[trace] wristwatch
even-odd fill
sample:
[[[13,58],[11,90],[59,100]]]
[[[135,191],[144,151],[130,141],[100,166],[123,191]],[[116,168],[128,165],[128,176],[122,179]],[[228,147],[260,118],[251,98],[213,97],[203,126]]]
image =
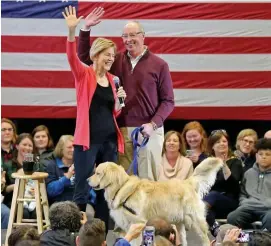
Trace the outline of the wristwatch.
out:
[[[154,132],[156,130],[157,130],[158,127],[157,126],[155,122],[151,121],[150,123],[152,124]]]

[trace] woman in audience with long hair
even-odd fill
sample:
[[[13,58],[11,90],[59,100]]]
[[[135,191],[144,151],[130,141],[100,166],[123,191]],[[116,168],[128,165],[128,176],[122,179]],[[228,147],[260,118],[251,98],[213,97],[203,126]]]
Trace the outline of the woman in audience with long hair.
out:
[[[258,137],[257,132],[252,129],[244,129],[239,132],[239,133],[237,137],[236,144],[236,151],[234,151],[234,155],[242,162],[243,170],[245,172],[253,166],[256,161],[255,150],[255,144],[258,139]]]
[[[25,154],[32,153],[34,156],[36,152],[33,139],[30,133],[23,133],[18,136],[18,137],[15,143],[15,148],[14,155],[12,161],[7,163],[3,164],[3,170],[6,171],[6,183],[4,203],[9,207],[10,207],[12,200],[12,195],[13,193],[15,180],[12,177],[12,173],[21,172],[22,172],[24,158]],[[25,219],[30,218],[35,218],[36,216],[35,211],[35,207],[32,208],[34,209],[28,209],[28,206],[24,206],[24,217]],[[37,162],[34,167],[34,171],[39,171],[39,165]],[[29,192],[33,197],[34,195],[34,190],[29,187]]]
[[[177,178],[182,180],[186,179],[193,174],[193,166],[192,161],[185,157],[184,158],[183,151],[183,147],[182,138],[179,132],[174,131],[170,131],[166,133],[162,151],[162,161],[159,172],[158,176],[158,180],[168,180],[173,178]]]
[[[239,184],[242,179],[243,173],[241,161],[234,156],[230,148],[229,143],[229,137],[226,131],[221,129],[212,131],[209,137],[208,142],[208,149],[210,154],[214,156],[223,160],[224,164],[222,169],[218,172],[216,181],[211,190],[203,199],[207,206],[208,211],[207,216],[207,221],[210,227],[212,234],[215,235],[218,231],[219,224],[214,220],[217,218],[226,218],[229,213],[234,210],[238,207],[240,187]]]
[[[48,128],[44,125],[40,125],[38,126],[33,129],[32,134],[34,141],[34,143],[38,153],[37,154],[37,158],[42,167],[40,167],[44,169],[46,165],[46,161],[52,159],[52,154],[54,149],[54,145],[53,140],[51,136]]]
[[[182,132],[182,136],[184,143],[184,150],[186,154],[186,157],[190,159],[193,163],[194,168],[202,161],[206,158],[207,158],[207,141],[208,141],[206,133],[204,129],[200,123],[196,121],[194,121],[187,123],[184,127]]]
[[[72,201],[73,197],[75,180],[74,163],[73,155],[74,153],[74,147],[73,145],[74,141],[74,137],[71,135],[62,135],[59,140],[54,151],[54,159],[50,160],[47,165],[45,170],[46,170],[49,176],[46,180],[47,188],[47,192],[50,205],[51,204],[57,201]]]
[[[13,156],[13,153],[15,149],[15,144],[17,136],[17,130],[15,124],[10,120],[6,118],[2,118],[1,123],[1,154],[2,162],[3,164],[12,160]]]

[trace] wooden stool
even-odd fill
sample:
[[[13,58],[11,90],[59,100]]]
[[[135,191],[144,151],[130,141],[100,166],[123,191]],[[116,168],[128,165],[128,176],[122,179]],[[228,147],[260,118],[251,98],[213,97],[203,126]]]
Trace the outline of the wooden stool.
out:
[[[48,176],[48,173],[40,172],[36,172],[31,175],[26,175],[18,173],[13,173],[12,176],[15,180],[15,183],[13,193],[12,203],[11,207],[8,227],[6,236],[6,240],[5,245],[8,246],[8,238],[12,231],[13,227],[23,225],[28,225],[37,226],[38,230],[38,233],[42,233],[45,228],[50,227],[49,214],[49,208],[47,196],[45,180]],[[29,201],[36,202],[36,211],[37,219],[23,219],[23,203],[26,202],[31,202]],[[35,197],[29,198],[24,198],[25,190],[25,185],[29,179],[33,179],[34,183]],[[14,220],[17,213],[16,223]],[[43,213],[45,218],[43,221]]]

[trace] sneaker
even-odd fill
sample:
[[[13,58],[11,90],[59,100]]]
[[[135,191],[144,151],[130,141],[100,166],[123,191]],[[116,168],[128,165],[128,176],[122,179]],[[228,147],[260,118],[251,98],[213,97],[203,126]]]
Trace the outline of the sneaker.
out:
[[[216,220],[211,228],[210,226],[210,231],[213,236],[216,237],[220,229],[220,225]]]

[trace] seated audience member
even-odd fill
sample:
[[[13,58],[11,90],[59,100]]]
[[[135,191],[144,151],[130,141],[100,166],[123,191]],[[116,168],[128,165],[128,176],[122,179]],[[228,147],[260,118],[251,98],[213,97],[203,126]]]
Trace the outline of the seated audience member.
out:
[[[269,130],[265,133],[264,138],[271,139],[271,130]]]
[[[15,144],[17,136],[17,130],[15,125],[11,120],[4,118],[2,118],[1,123],[1,156],[2,164],[4,164],[7,162],[11,162],[11,161],[13,157],[13,152],[15,149]]]
[[[211,233],[216,236],[219,226],[219,224],[214,220],[217,218],[226,218],[229,213],[234,210],[238,207],[239,189],[239,184],[242,179],[243,171],[241,161],[236,158],[232,156],[231,150],[229,146],[229,138],[227,132],[224,130],[214,130],[211,134],[208,140],[208,145],[209,153],[218,158],[221,158],[224,162],[222,169],[218,172],[216,181],[211,190],[203,199],[207,206],[207,221],[210,227]]]
[[[17,242],[15,246],[40,246],[40,241],[36,240],[24,240]]]
[[[227,242],[224,242],[220,245],[223,246],[239,246],[239,244],[229,241],[225,241]]]
[[[184,152],[186,153],[186,157],[190,159],[193,163],[193,167],[195,168],[199,163],[208,157],[207,152],[207,141],[208,141],[206,132],[200,123],[196,121],[194,121],[187,123],[184,127],[182,132],[182,136],[184,143]]]
[[[18,228],[13,229],[8,239],[8,246],[13,246],[17,245],[17,243],[23,240],[37,240],[37,242],[40,238],[40,237],[36,228],[32,226],[24,225],[20,226],[16,227]]]
[[[155,246],[173,246],[175,245],[166,238],[162,236],[158,236],[160,235],[156,236],[155,237]]]
[[[224,235],[223,235],[222,239],[214,243],[213,242],[209,245],[212,246],[220,246],[218,245],[225,246],[242,246],[240,245],[249,246],[270,246],[271,244],[271,234],[267,232],[261,231],[254,231],[250,233],[249,243],[236,243],[238,238],[241,231],[241,229],[235,228],[232,229],[226,230],[222,229]]]
[[[76,236],[77,236],[82,223],[83,224],[87,221],[82,221],[82,214],[76,204],[67,200],[66,202],[62,202],[54,203],[50,208],[49,213],[49,217],[51,225],[51,229],[46,231],[41,234],[40,241],[42,246],[61,246],[65,245],[70,246],[76,246]]]
[[[255,152],[255,144],[258,139],[257,132],[252,129],[245,129],[241,131],[240,131],[237,137],[236,144],[236,151],[234,151],[234,155],[242,162],[243,170],[245,172],[253,166],[256,161]]]
[[[256,164],[250,169],[245,173],[244,178],[241,185],[240,206],[234,211],[229,214],[227,219],[229,223],[237,226],[244,229],[249,228],[251,223],[257,220],[262,220],[262,228],[267,230],[271,233],[271,139],[265,139],[263,138],[258,141],[255,146],[257,151],[256,156]]]
[[[93,220],[85,223],[80,229],[79,234],[76,238],[76,246],[106,246],[106,239],[105,224],[102,220],[95,218]]]
[[[12,162],[7,163],[3,164],[3,168],[6,173],[6,183],[7,185],[5,189],[5,197],[4,202],[9,208],[11,204],[15,180],[12,177],[12,173],[20,172],[23,173],[22,166],[23,168],[23,162],[25,154],[31,153],[35,155],[36,152],[33,139],[31,135],[27,133],[23,133],[18,136],[18,137],[15,144],[15,149],[13,157]],[[26,206],[24,209],[24,219],[35,219],[36,215],[35,208],[34,209],[30,211]],[[34,167],[34,171],[39,171],[39,165],[37,162]],[[32,188],[32,195],[34,195],[34,192]],[[31,182],[31,180],[28,181]]]
[[[53,159],[52,153],[53,155],[54,145],[53,140],[48,129],[45,125],[38,125],[32,132],[33,140],[38,153],[37,158],[41,166],[40,168],[41,170],[45,170],[45,167],[47,163],[47,161]]]
[[[180,236],[178,230],[177,232],[176,226],[171,224],[165,219],[160,217],[155,217],[157,218],[153,218],[147,221],[146,226],[153,226],[155,229],[155,235],[164,237],[169,240],[175,245],[177,245],[177,246],[181,244],[180,240]]]
[[[35,185],[33,180],[30,180],[26,183],[25,188],[25,192],[24,197],[27,198],[31,198],[35,197],[35,193],[34,186]],[[24,209],[25,209],[30,213],[32,213],[36,208],[36,202],[34,201],[24,201]],[[22,171],[22,170],[23,169],[19,170]]]
[[[137,224],[132,224],[129,229],[124,238],[118,238],[115,243],[114,246],[129,246],[131,245],[130,242],[135,239],[142,235],[142,232],[145,227],[145,224],[141,223]]]
[[[7,229],[9,220],[10,210],[3,202],[4,197],[3,197],[2,193],[5,188],[6,184],[6,177],[5,179],[6,172],[2,170],[2,167],[1,169],[1,229]]]
[[[267,232],[261,231],[254,231],[250,236],[250,240],[247,245],[248,246],[270,246],[271,244],[271,234]]]
[[[228,224],[224,224],[220,226],[218,233],[215,239],[211,241],[210,246],[217,246],[222,244],[224,239],[230,240],[228,234],[229,236],[229,232],[234,229],[238,229],[238,227]],[[227,233],[227,237],[225,239],[225,237]]]
[[[73,143],[74,137],[70,135],[62,135],[59,140],[54,151],[55,158],[48,162],[47,167],[46,165],[46,170],[49,176],[46,180],[47,188],[48,199],[50,204],[57,201],[73,201],[74,185],[74,165],[73,156],[74,150]]]
[[[177,178],[182,180],[186,179],[193,174],[193,165],[192,161],[187,158],[183,156],[183,146],[182,139],[180,133],[179,133],[175,131],[170,131],[166,133],[162,151],[162,164],[161,162],[158,178],[159,182],[161,180],[168,180],[173,178]]]

